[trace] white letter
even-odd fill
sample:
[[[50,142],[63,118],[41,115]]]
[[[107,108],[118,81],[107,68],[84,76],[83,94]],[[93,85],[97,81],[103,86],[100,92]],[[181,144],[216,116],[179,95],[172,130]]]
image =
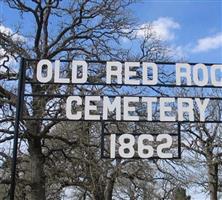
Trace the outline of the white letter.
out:
[[[186,120],[185,116],[184,118],[184,113],[187,113],[188,115],[188,120],[190,121],[194,121],[194,117],[193,104],[193,100],[190,98],[178,98],[178,120],[181,121]],[[183,105],[186,104],[186,106]]]
[[[110,137],[110,158],[115,158],[116,152],[116,134],[111,134]]]
[[[191,66],[189,64],[185,63],[176,63],[176,85],[181,85],[181,79],[182,77],[186,78],[187,82],[187,85],[191,85]],[[186,70],[184,71],[186,72],[182,72],[182,69]]]
[[[82,115],[81,111],[77,111],[76,114],[73,114],[72,111],[72,103],[75,102],[76,102],[77,107],[78,106],[82,105],[82,99],[78,96],[69,96],[66,101],[66,117],[71,120],[77,120],[81,119]]]
[[[116,76],[117,78],[117,82],[118,84],[122,84],[122,63],[120,62],[107,62],[106,67],[106,82],[107,84],[111,84],[112,82],[112,76]],[[116,69],[117,70],[113,70],[112,66],[113,68],[115,65]]]
[[[175,116],[168,116],[166,112],[172,112],[172,108],[170,106],[164,105],[167,103],[173,103],[175,102],[175,98],[160,98],[160,121],[175,121],[175,119],[176,121]]]
[[[154,85],[158,83],[158,68],[156,64],[155,63],[151,63],[143,62],[143,73],[142,71],[143,77],[143,85]],[[148,68],[151,68],[152,70],[152,79],[149,79],[148,81]]]
[[[103,98],[103,119],[106,120],[107,120],[108,116],[108,109],[110,112],[114,112],[112,111],[116,110],[116,120],[121,120],[121,98],[119,97],[115,97],[112,103],[110,102],[109,97],[105,96]]]
[[[54,82],[57,83],[68,83],[71,81],[67,78],[61,78],[60,75],[60,60],[56,60],[55,63],[55,76],[54,74],[55,78],[54,76]]]
[[[84,61],[74,61],[73,59],[71,68],[72,70],[72,83],[83,83],[87,82],[88,72],[87,74],[88,70],[88,68],[87,70],[88,66],[87,63]],[[78,77],[78,67],[82,67],[82,77]]]
[[[161,134],[157,136],[156,141],[158,142],[164,140],[162,139],[166,139],[166,143],[161,144],[157,146],[157,153],[158,157],[163,158],[171,158],[173,157],[172,153],[169,153],[163,152],[163,149],[169,149],[172,145],[173,139],[172,141],[172,136],[171,136],[168,134]]]
[[[131,134],[122,134],[119,138],[119,151],[118,149],[120,157],[125,158],[132,158],[134,156],[135,152],[134,147],[135,141],[135,137]],[[125,151],[126,150],[128,151]]]
[[[147,119],[148,121],[152,121],[152,103],[153,103],[157,102],[157,98],[155,97],[142,97],[142,102],[145,102],[147,105]]]
[[[219,70],[220,70],[220,74],[222,71],[222,65],[212,65],[210,69],[211,69],[211,80],[213,85],[216,86],[222,86],[222,79],[220,78],[221,79],[217,81],[216,74],[217,76],[218,77],[221,77],[221,73],[220,76],[218,76],[219,73],[217,75],[216,71]]]
[[[132,70],[129,69],[132,67],[139,67],[140,65],[140,63],[138,62],[125,62],[125,84],[135,85],[139,85],[140,83],[140,81],[138,80],[132,79],[133,75],[135,77],[136,75],[137,77],[137,75],[136,71]]]
[[[150,141],[153,142],[154,140],[153,136],[149,134],[143,134],[138,137],[138,154],[140,158],[148,158],[152,157],[154,153],[154,149],[153,149],[152,145],[146,144]]]
[[[53,72],[52,64],[49,60],[45,59],[41,60],[40,60],[37,65],[37,80],[42,83],[46,83],[50,81],[52,78],[52,73],[53,75],[52,70]],[[48,67],[47,68],[47,71],[46,76],[44,76],[42,75],[43,67],[44,66]]]
[[[139,116],[135,116],[129,115],[129,112],[135,112],[135,107],[133,106],[129,106],[129,103],[132,102],[139,102],[139,97],[124,97],[123,99],[123,103],[124,111],[123,109],[124,117],[123,115],[124,120],[128,121],[132,120],[133,121],[137,121],[139,120]]]
[[[195,66],[194,64],[193,71],[193,80],[196,85],[200,86],[204,86],[208,84],[208,74],[207,67],[203,64],[196,64]],[[199,70],[202,70],[202,74],[200,75],[202,79],[203,80],[199,80],[199,78],[198,74]]]
[[[85,96],[85,116],[84,116],[86,120],[100,120],[100,115],[92,114],[90,114],[90,111],[97,111],[97,106],[95,105],[91,105],[89,104],[93,101],[100,101],[100,97],[98,96]]]
[[[202,104],[200,98],[195,98],[195,100],[199,109],[200,119],[200,121],[205,121],[205,114],[206,108],[208,104],[210,99],[204,99]]]

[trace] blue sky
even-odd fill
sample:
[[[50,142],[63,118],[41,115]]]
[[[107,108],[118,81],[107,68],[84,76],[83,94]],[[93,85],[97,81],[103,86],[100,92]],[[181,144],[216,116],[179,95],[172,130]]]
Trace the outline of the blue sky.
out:
[[[172,46],[178,54],[184,56],[188,61],[193,62],[203,62],[222,63],[222,1],[212,1],[201,0],[185,1],[167,0],[157,1],[146,0],[133,6],[132,7],[133,14],[138,18],[140,24],[152,23],[155,22],[161,26],[161,21],[160,19],[167,19],[169,24],[171,21],[171,25],[165,27],[165,28],[172,37],[163,39],[170,46]],[[161,27],[163,28],[159,31],[163,31],[164,27]],[[166,23],[163,20],[162,23]]]
[[[150,24],[154,25],[154,29],[169,47],[172,48],[175,53],[179,58],[181,57],[190,62],[199,62],[222,63],[222,1],[208,0],[170,0],[145,0],[131,6],[132,14],[137,17],[139,27],[141,27],[145,24]],[[1,4],[0,7],[0,24],[3,20],[3,25],[10,28],[13,28],[15,24],[23,23],[26,32],[28,32],[34,28],[30,22],[33,21],[25,17],[22,19],[20,15],[12,10]]]

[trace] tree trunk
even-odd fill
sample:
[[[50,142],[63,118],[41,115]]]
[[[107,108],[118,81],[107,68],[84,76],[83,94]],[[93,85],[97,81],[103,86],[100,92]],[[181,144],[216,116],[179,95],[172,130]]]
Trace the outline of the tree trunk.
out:
[[[45,183],[44,163],[44,155],[42,154],[41,145],[41,139],[36,137],[33,137],[29,139],[29,148],[31,167],[31,200],[46,200]]]
[[[212,162],[208,164],[208,178],[209,186],[210,200],[218,200],[217,192],[218,190],[218,164],[211,161]]]
[[[134,190],[132,188],[128,189],[130,190],[129,193],[130,200],[136,200],[136,198],[134,194]]]
[[[175,189],[173,192],[173,200],[190,200],[190,196],[187,196],[186,194],[186,190],[180,187],[176,188]]]
[[[103,185],[103,182],[100,182],[99,179],[94,179],[96,180],[98,180],[94,182],[94,187],[95,187],[92,193],[93,193],[93,199],[96,200],[104,200],[105,198],[105,193],[104,195],[105,191],[105,185]]]
[[[94,200],[104,200],[104,196],[103,192],[96,191],[94,194]]]
[[[113,189],[115,182],[115,177],[111,177],[111,178],[108,182],[105,193],[105,200],[112,200]]]

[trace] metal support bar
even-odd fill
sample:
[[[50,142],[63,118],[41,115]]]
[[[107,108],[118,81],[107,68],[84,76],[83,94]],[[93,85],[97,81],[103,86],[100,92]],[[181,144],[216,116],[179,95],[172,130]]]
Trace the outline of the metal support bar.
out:
[[[187,123],[191,124],[194,123],[204,124],[209,123],[222,123],[222,120],[217,120],[211,119],[213,120],[200,121],[196,120],[192,121],[187,120],[181,121],[175,120],[177,121],[165,121],[155,120],[149,121],[145,119],[139,120],[140,121],[128,120],[118,120],[118,121],[114,119],[109,119],[105,120],[99,119],[91,120],[83,119],[75,120],[71,120],[65,117],[60,118],[46,117],[23,117],[22,120],[27,120],[25,121],[32,120],[51,121],[71,121],[75,122],[80,121],[80,122],[84,121],[89,122],[102,122],[100,121],[109,122],[141,122],[158,123],[172,123],[179,122],[184,124]]]
[[[101,158],[105,157],[104,156],[104,146],[105,146],[104,142],[104,138],[105,132],[104,133],[105,129],[105,123],[103,120],[101,123],[101,137],[100,135],[101,139],[101,145],[100,143],[101,147],[100,150],[101,148]]]
[[[16,174],[17,156],[19,131],[19,126],[22,110],[24,99],[24,92],[25,74],[25,59],[23,58],[21,58],[19,74],[18,85],[17,99],[16,108],[16,112],[15,127],[14,134],[13,153],[12,164],[11,175],[11,179],[10,196],[10,200],[14,200],[16,183]]]
[[[181,152],[182,154],[181,149],[181,124],[182,123],[178,122],[178,158],[181,159]]]
[[[197,98],[203,100],[209,98],[211,100],[222,100],[222,97],[208,96],[204,97],[198,96],[178,96],[160,95],[162,96],[156,95],[128,95],[130,94],[122,95],[107,95],[101,94],[103,95],[99,95],[102,99],[104,97],[114,98],[117,97],[122,97],[120,98],[127,97],[148,97],[152,98],[154,97],[158,99],[165,97],[168,98],[173,98],[177,99],[180,98],[187,99],[191,99],[195,100]],[[48,98],[49,97],[62,98],[66,98],[70,96],[76,96],[84,98],[86,95],[81,95],[71,94],[73,93],[67,94],[45,94],[29,93],[25,93],[24,96],[29,97],[39,97],[44,98],[44,97]],[[88,96],[98,96],[98,95],[87,95]],[[53,83],[52,84],[53,86]]]
[[[194,65],[198,64],[200,63],[205,65],[207,66],[216,65],[214,64],[218,65],[221,65],[221,63],[212,63],[200,62],[196,63],[198,62],[187,62],[187,64]],[[88,63],[94,63],[105,64],[110,60],[84,60]],[[157,61],[154,63],[161,65],[175,65],[177,63],[181,63],[179,62],[165,62]],[[26,58],[26,61],[29,62],[33,62],[40,61],[40,59],[34,59]],[[70,59],[60,59],[60,62],[71,62],[74,60]],[[55,59],[50,59],[51,62],[55,62],[57,60]],[[118,62],[124,63],[126,61],[122,60]],[[148,62],[155,62],[153,61],[145,61]],[[139,61],[139,62],[140,63],[144,62],[143,61]],[[134,62],[138,62],[138,61],[131,61]]]
[[[152,84],[148,85],[138,84],[124,84],[114,83],[98,82],[90,83],[92,82],[80,83],[70,83],[72,82],[64,83],[60,83],[56,82],[52,83],[53,82],[48,82],[43,84],[47,85],[53,84],[56,85],[77,85],[82,86],[80,85],[87,86],[94,86],[94,85],[98,86],[111,87],[109,86],[128,87],[126,86],[131,87],[133,86],[138,87],[157,87],[174,88],[208,88],[221,89],[222,87],[222,86],[207,85],[203,86],[195,85],[183,85],[185,84],[180,85],[163,83]],[[40,85],[44,83],[34,81],[26,81],[26,84],[33,84]]]

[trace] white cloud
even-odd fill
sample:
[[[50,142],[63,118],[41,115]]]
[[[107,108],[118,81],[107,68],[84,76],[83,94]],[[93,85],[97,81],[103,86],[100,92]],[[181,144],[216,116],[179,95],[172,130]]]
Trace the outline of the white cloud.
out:
[[[10,55],[7,55],[4,49],[0,48],[0,73],[2,73],[2,72],[4,73],[8,71],[6,70],[10,69],[11,73],[12,71],[14,72],[16,71],[15,66],[17,63],[15,59]],[[4,66],[2,65],[5,64]]]
[[[210,50],[217,49],[221,47],[222,47],[222,33],[220,33],[216,34],[216,35],[203,38],[202,38],[197,41],[197,45],[193,48],[192,52],[197,53],[202,52],[206,52]]]
[[[15,66],[16,62],[14,58],[10,55],[7,54],[4,49],[0,47],[0,72],[6,72],[8,69],[8,67],[10,68],[11,66]],[[13,41],[20,42],[25,42],[27,41],[26,38],[21,35],[20,35],[17,33],[16,33],[11,29],[5,26],[0,24],[0,33],[3,33],[12,38]],[[2,66],[4,62],[6,62],[5,64],[7,67],[7,68],[3,66]],[[11,68],[10,70],[12,70]]]
[[[140,25],[137,32],[137,36],[140,37],[145,37],[147,32],[151,30],[152,33],[155,34],[156,37],[164,41],[171,40],[175,38],[174,30],[180,28],[180,24],[172,19],[173,18],[165,17],[161,17],[156,20],[149,23],[147,23]]]
[[[0,48],[0,72],[5,70],[5,68],[2,68],[1,66],[6,60],[7,62],[7,56],[6,58],[4,49]]]
[[[18,41],[25,42],[26,40],[24,37],[18,34],[13,32],[12,29],[9,28],[4,26],[5,25],[0,25],[0,32],[12,37],[12,38],[14,41]]]
[[[170,48],[169,56],[176,59],[184,59],[186,58],[188,53],[187,52],[187,47],[181,46],[171,45]]]

